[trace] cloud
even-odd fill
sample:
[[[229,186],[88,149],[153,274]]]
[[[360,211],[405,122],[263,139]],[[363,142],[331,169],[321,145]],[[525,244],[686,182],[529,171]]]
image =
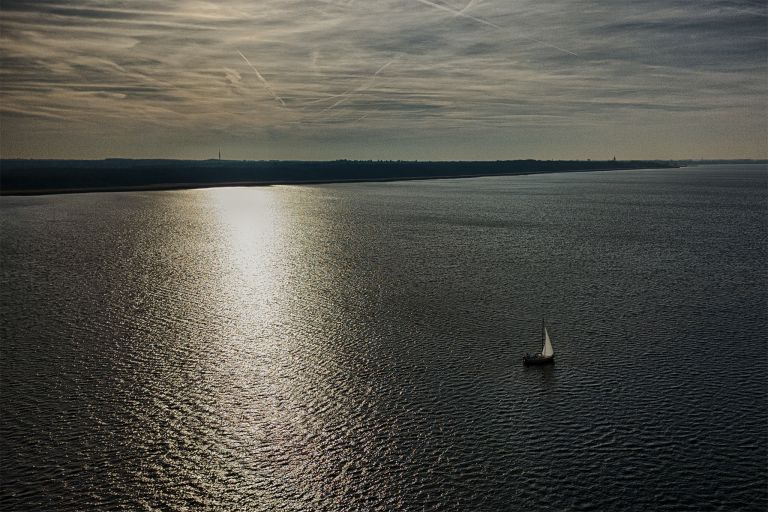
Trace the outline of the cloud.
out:
[[[0,141],[3,154],[33,155],[42,148],[67,148],[66,139],[110,131],[119,150],[131,154],[148,150],[123,134],[145,134],[160,126],[183,155],[197,155],[200,140],[237,139],[242,156],[289,158],[297,148],[320,157],[366,154],[366,140],[398,152],[406,140],[425,142],[417,147],[433,156],[460,147],[494,157],[541,155],[554,150],[550,141],[577,130],[587,145],[624,145],[628,150],[640,129],[649,140],[646,147],[664,149],[669,135],[652,127],[691,124],[689,141],[700,135],[702,146],[746,147],[737,137],[764,148],[768,42],[765,38],[766,6],[751,1],[645,2],[566,0],[551,2],[483,0],[279,0],[215,2],[200,0],[138,1],[80,0],[34,2],[6,0],[0,13]],[[93,147],[91,156],[114,154],[115,148]],[[55,140],[31,135],[39,132],[57,134]],[[460,146],[466,140],[482,141],[475,147]]]

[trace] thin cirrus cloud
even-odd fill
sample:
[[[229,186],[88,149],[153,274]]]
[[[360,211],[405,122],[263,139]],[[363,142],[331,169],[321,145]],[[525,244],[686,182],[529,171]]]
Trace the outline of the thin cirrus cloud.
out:
[[[0,148],[3,157],[80,157],[127,156],[208,157],[221,145],[225,155],[238,158],[570,158],[620,155],[628,158],[765,156],[768,9],[755,1],[651,1],[645,2],[567,0],[553,2],[482,0],[280,0],[215,2],[192,0],[172,0],[167,2],[88,0],[33,2],[5,0],[0,13]]]

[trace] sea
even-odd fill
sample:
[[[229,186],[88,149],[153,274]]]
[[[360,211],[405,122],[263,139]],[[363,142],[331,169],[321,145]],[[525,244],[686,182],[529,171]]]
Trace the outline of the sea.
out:
[[[765,165],[717,165],[670,169],[591,172],[396,182],[0,197],[0,508],[4,510],[497,511],[766,511],[768,504],[768,173]],[[524,368],[522,355],[541,351],[544,320],[555,350],[554,366]]]

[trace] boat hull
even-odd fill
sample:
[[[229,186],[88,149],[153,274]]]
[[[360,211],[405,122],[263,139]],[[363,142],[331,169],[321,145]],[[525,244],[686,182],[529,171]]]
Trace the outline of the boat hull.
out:
[[[542,355],[538,354],[533,356],[523,356],[523,362],[524,366],[538,366],[549,365],[554,364],[554,356],[548,357],[540,356]]]

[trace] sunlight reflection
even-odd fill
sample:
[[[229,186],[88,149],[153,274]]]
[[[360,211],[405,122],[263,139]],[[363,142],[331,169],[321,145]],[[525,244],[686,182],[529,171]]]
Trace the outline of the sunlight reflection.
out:
[[[260,474],[259,463],[252,467],[254,461],[272,460],[291,450],[296,406],[291,405],[293,388],[301,372],[294,363],[291,340],[286,334],[294,292],[295,278],[291,271],[296,255],[290,251],[288,234],[291,230],[292,217],[285,201],[285,190],[273,187],[254,187],[250,188],[216,188],[205,192],[216,235],[211,239],[216,246],[219,296],[215,300],[224,318],[217,341],[217,357],[211,360],[210,375],[213,381],[206,386],[215,396],[217,415],[227,438],[235,440],[234,444],[222,445],[215,439],[212,445],[225,454],[226,473],[242,475],[244,484],[260,481],[270,482],[266,487],[273,490],[292,482],[289,465],[277,465],[270,475]],[[258,490],[259,501],[269,502],[272,494]]]
[[[219,300],[228,325],[221,343],[231,358],[229,362],[232,385],[247,389],[257,380],[273,382],[274,362],[281,357],[281,342],[274,335],[282,331],[275,327],[281,325],[289,280],[284,274],[287,262],[283,247],[286,228],[279,194],[272,188],[219,188],[209,190],[208,195],[218,228],[217,245],[220,272],[218,278],[221,295]],[[275,398],[271,396],[266,399],[271,402]],[[232,387],[224,392],[232,393]]]
[[[232,271],[227,273],[231,285],[245,291],[256,293],[263,298],[268,296],[274,285],[283,233],[278,200],[273,190],[252,188],[219,188],[210,190],[209,195],[223,239],[221,249],[226,249],[222,255],[231,267]]]
[[[226,436],[211,439],[211,446],[223,453],[227,472],[243,475],[243,483],[266,482],[266,488],[278,491],[283,507],[295,496],[319,496],[331,489],[342,494],[352,481],[348,475],[337,480],[339,459],[352,460],[373,441],[366,435],[347,437],[352,431],[366,432],[372,416],[379,413],[374,389],[380,389],[380,379],[371,380],[373,369],[362,344],[371,333],[368,292],[379,289],[366,282],[370,275],[360,271],[351,277],[348,254],[358,254],[365,259],[365,240],[346,240],[348,222],[339,222],[338,205],[329,209],[326,190],[290,187],[214,189],[206,192],[207,208],[210,214],[217,273],[214,277],[218,294],[207,299],[219,309],[222,317],[216,339],[210,340],[213,353],[208,362],[205,388],[212,396],[216,415]],[[387,439],[379,440],[372,449],[396,450]],[[369,390],[362,395],[345,392],[346,386]],[[258,492],[260,501],[269,502],[270,494]],[[338,252],[345,245],[353,249],[348,253]],[[270,467],[268,475],[261,472],[261,467]],[[221,439],[235,440],[223,445]]]

